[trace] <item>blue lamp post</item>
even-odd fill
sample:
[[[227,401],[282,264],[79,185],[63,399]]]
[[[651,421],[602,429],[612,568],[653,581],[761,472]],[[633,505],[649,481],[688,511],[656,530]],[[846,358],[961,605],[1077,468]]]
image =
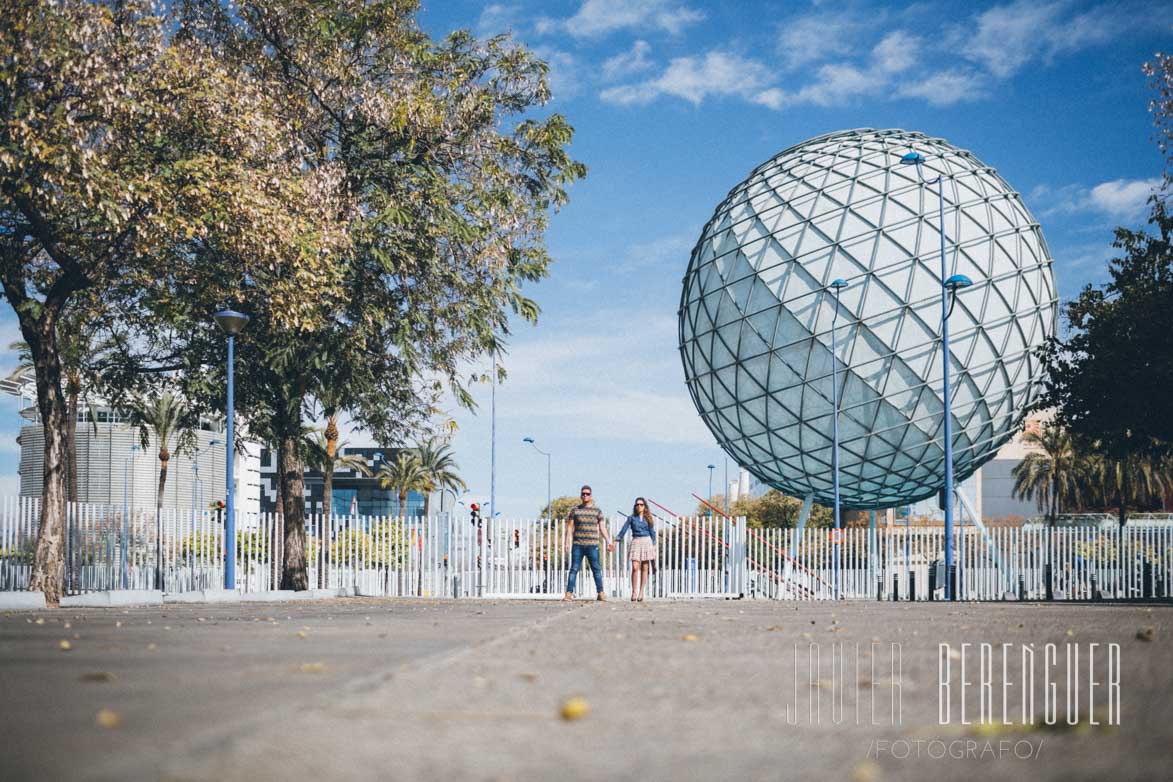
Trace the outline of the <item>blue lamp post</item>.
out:
[[[234,450],[234,339],[249,320],[248,316],[232,310],[224,310],[214,314],[214,318],[217,323],[228,336],[226,432],[226,491],[225,526],[225,589],[235,589],[235,559],[236,553],[234,499],[234,466],[233,462]]]
[[[710,464],[706,466],[709,471],[709,487],[708,491],[707,502],[710,504],[713,498],[712,491],[712,484],[713,472],[715,468],[715,464]],[[710,506],[708,510],[708,515],[712,516],[712,510]]]
[[[944,489],[946,585],[946,600],[955,600],[954,581],[956,576],[953,545],[953,494],[954,490],[952,440],[948,321],[952,302],[958,290],[973,284],[969,278],[960,274],[947,277],[945,242],[943,184],[943,174],[939,174],[934,180],[925,180],[921,168],[925,158],[917,152],[909,152],[902,157],[900,162],[905,165],[915,165],[920,181],[927,185],[936,184],[938,191],[941,280],[941,328],[942,340],[944,425],[943,429],[945,462]]]
[[[551,453],[545,452],[537,447],[534,438],[530,437],[525,437],[522,442],[529,444],[540,454],[544,455],[547,460],[547,521],[552,521],[551,477]]]
[[[839,539],[841,524],[839,471],[839,432],[838,421],[839,409],[837,351],[837,339],[836,330],[841,291],[849,285],[842,279],[837,278],[830,284],[835,296],[835,305],[831,329],[832,343],[832,394],[833,416],[833,444],[832,461],[834,505],[833,510],[833,523],[834,527],[833,552],[834,586],[835,600],[840,598],[840,587],[839,572],[840,558]]]

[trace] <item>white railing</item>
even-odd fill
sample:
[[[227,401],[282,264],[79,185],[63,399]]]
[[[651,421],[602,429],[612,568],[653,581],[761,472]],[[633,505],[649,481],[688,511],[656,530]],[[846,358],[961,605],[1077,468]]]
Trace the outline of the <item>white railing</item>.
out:
[[[833,599],[942,599],[944,530],[932,527],[828,530],[808,529],[799,537],[793,529],[747,529],[744,520],[705,516],[657,520],[658,558],[647,593],[649,597],[759,597],[790,600]],[[563,521],[491,519],[476,524],[445,514],[430,518],[308,515],[305,523],[309,588],[353,590],[356,594],[434,597],[561,597],[571,565]],[[1054,599],[1168,597],[1173,574],[1173,523],[1150,519],[1124,528],[1095,525],[1051,529],[1034,526],[955,529],[956,593],[965,600],[1045,599],[1049,562]],[[153,589],[160,580],[166,593],[218,588],[224,584],[224,527],[219,513],[173,509],[133,509],[124,513],[121,506],[74,504],[69,507],[65,538],[65,586],[70,594],[113,589]],[[238,591],[261,592],[279,588],[284,556],[282,518],[274,514],[238,514],[235,570]],[[37,499],[0,499],[0,591],[27,588],[38,522]],[[613,552],[600,551],[604,590],[611,597],[630,596],[629,538]],[[585,561],[575,589],[578,597],[594,597],[596,586]],[[617,516],[609,520],[612,536],[623,520]]]

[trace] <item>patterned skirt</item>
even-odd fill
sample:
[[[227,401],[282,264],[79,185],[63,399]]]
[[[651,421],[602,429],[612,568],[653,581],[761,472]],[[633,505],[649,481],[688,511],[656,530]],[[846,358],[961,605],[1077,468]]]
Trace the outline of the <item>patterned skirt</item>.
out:
[[[633,537],[629,548],[630,560],[634,562],[655,561],[657,556],[656,547],[649,536]]]

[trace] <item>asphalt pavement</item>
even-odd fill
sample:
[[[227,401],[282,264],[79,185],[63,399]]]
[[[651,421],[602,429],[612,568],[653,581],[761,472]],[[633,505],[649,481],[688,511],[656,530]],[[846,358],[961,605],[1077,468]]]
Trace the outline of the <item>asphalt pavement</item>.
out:
[[[1110,605],[810,603],[716,600],[580,602],[352,598],[317,602],[11,612],[0,615],[0,780],[552,780],[930,779],[1168,779],[1169,746],[1173,746],[1173,607]],[[950,715],[942,720],[941,670],[951,665]],[[1021,647],[1036,651],[1034,688],[1026,687]],[[1023,724],[1023,689],[1037,693],[1035,725]],[[1076,725],[1066,725],[1067,693],[1080,686]],[[1044,725],[1044,708],[1058,711],[1057,725]],[[960,667],[964,658],[970,687],[961,693]],[[992,722],[978,724],[984,696]],[[1054,697],[1043,677],[1053,662]],[[992,650],[992,661],[980,659],[981,644]],[[1001,725],[1003,699],[1012,725]],[[1119,725],[1107,724],[1116,705]],[[1083,656],[1068,666],[1071,649]]]

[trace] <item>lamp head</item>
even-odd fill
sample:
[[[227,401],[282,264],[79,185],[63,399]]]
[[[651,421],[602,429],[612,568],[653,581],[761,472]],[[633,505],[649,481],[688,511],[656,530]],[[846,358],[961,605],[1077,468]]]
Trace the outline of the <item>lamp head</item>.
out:
[[[710,464],[706,466],[708,467],[707,468],[711,470],[716,468],[714,464]]]
[[[835,290],[838,291],[845,288],[850,285],[844,280],[840,278],[837,278],[830,283],[830,287]]]
[[[238,334],[249,320],[249,316],[233,310],[228,309],[215,313],[213,317],[225,333],[231,336]]]
[[[219,438],[214,438],[209,441],[208,445],[210,446],[217,445],[221,444],[222,442]]]
[[[524,443],[527,443],[532,445],[535,444],[535,440],[531,437],[526,437],[522,439]]]
[[[910,152],[901,157],[900,163],[904,165],[916,165],[924,162],[924,158],[920,153],[914,152]]]
[[[968,276],[961,274],[955,274],[944,281],[945,288],[954,293],[961,289],[971,286],[973,282]]]

